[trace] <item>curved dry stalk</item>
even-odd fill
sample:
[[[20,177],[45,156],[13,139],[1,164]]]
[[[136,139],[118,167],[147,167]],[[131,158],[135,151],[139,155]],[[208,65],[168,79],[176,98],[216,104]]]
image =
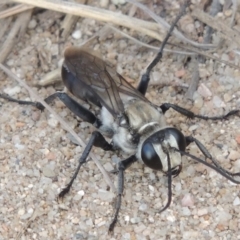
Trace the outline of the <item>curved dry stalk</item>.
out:
[[[147,48],[153,49],[154,50],[159,51],[159,47],[156,47],[149,44],[147,44],[143,42],[142,42],[126,33],[110,25],[106,25],[110,28],[115,31],[119,33],[123,36],[138,44]],[[183,51],[175,50],[164,48],[163,51],[165,52],[169,52],[179,54],[186,55],[190,56],[188,55],[195,55],[195,53]]]
[[[159,24],[163,26],[168,30],[170,29],[171,25],[164,20],[164,19],[157,15],[148,8],[142,4],[134,0],[125,0],[128,2],[135,5],[139,8],[143,10],[146,13]],[[215,45],[211,44],[203,44],[193,41],[192,40],[187,38],[180,32],[175,28],[172,35],[174,35],[178,38],[184,42],[188,43],[196,47],[207,49],[216,47]]]
[[[53,108],[48,105],[44,100],[40,98],[36,92],[27,85],[24,81],[19,78],[14,74],[6,67],[4,65],[0,64],[0,68],[10,77],[14,79],[21,85],[39,102],[52,114],[53,114],[55,118],[59,121],[66,131],[68,131],[76,140],[79,144],[81,146],[84,148],[86,145],[85,143],[75,132],[53,109]],[[89,153],[90,156],[93,160],[99,169],[102,173],[106,182],[111,188],[115,193],[116,189],[110,178],[108,174],[104,168],[100,163],[99,161],[93,153]]]

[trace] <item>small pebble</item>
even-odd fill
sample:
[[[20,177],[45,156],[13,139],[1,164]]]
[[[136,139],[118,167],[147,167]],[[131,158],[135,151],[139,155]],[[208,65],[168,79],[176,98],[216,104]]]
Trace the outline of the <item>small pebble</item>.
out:
[[[191,214],[191,212],[188,207],[183,207],[182,210],[182,214],[185,216],[190,216]]]
[[[25,214],[25,209],[21,208],[23,209],[19,209],[18,211],[18,215],[22,216],[23,215]]]
[[[232,98],[231,94],[227,93],[225,93],[223,97],[225,102],[228,102],[232,100]]]
[[[235,150],[231,150],[229,156],[227,157],[231,160],[235,160],[240,159],[240,152]]]
[[[46,166],[42,168],[43,175],[46,177],[50,178],[54,178],[56,175],[56,174],[52,169],[47,166]]]
[[[10,96],[12,96],[16,94],[21,92],[21,90],[20,86],[14,86],[16,87],[6,88],[2,91],[5,91],[3,92],[9,95]]]
[[[237,135],[235,138],[236,141],[239,145],[240,143],[240,135]]]
[[[47,121],[49,126],[54,127],[52,128],[56,128],[58,124],[58,120],[57,120],[54,118],[49,118],[51,119],[47,119],[49,120]]]
[[[235,206],[240,205],[240,201],[239,197],[236,197],[233,202],[234,207]]]
[[[199,94],[203,97],[207,99],[211,98],[212,94],[212,93],[206,85],[202,83],[203,84],[200,84],[197,90]]]
[[[109,4],[109,0],[100,0],[100,3],[99,3],[101,7],[106,8]]]
[[[219,96],[214,96],[212,100],[214,105],[216,106],[214,107],[221,108],[225,108],[226,106],[226,105],[221,99]]]
[[[182,206],[186,207],[190,207],[194,205],[194,201],[192,195],[188,193],[189,194],[185,194],[181,202],[182,204]]]
[[[227,17],[233,16],[232,15],[232,9],[228,9],[224,11],[224,15]]]
[[[197,211],[198,216],[202,216],[207,214],[208,213],[208,209],[204,208],[200,209]]]
[[[79,190],[81,191],[78,191],[78,195],[83,196],[84,196],[85,192],[83,190]]]
[[[75,39],[80,39],[82,36],[82,34],[80,30],[76,30],[72,33],[72,37]]]
[[[72,221],[73,224],[78,224],[80,220],[79,218],[73,218]]]
[[[142,211],[146,211],[148,208],[147,204],[142,204],[139,206],[139,210]]]
[[[179,78],[183,77],[186,73],[185,69],[180,69],[182,70],[179,70],[175,72],[175,76]]]
[[[35,29],[35,28],[37,25],[37,21],[35,19],[31,19],[28,25],[28,28],[31,29]]]

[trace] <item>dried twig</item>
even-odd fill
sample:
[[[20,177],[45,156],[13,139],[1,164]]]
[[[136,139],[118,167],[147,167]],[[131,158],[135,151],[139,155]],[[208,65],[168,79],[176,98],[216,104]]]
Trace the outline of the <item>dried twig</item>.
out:
[[[84,147],[85,149],[86,145],[84,142],[75,132],[57,113],[53,110],[53,108],[48,105],[45,101],[40,98],[36,92],[27,85],[24,81],[19,78],[14,74],[7,68],[4,65],[0,64],[0,68],[10,77],[14,79],[27,90],[30,94],[32,96],[39,102],[50,112],[54,115],[57,120],[59,121],[66,131],[67,131],[76,139],[80,146]],[[104,168],[100,163],[93,153],[91,153],[89,154],[102,173],[107,184],[111,187],[113,191],[116,191],[116,189],[110,178],[108,174]]]
[[[194,93],[197,89],[199,81],[200,76],[199,75],[199,70],[198,59],[199,57],[197,56],[193,58],[192,59],[192,63],[193,67],[192,68],[192,75],[191,82],[187,91],[185,94],[186,98],[190,99],[191,100],[193,99],[193,95]]]

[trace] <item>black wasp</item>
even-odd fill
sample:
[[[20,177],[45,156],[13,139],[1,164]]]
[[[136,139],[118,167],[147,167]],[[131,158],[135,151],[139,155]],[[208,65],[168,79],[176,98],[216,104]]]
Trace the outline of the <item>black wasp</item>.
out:
[[[197,161],[202,163],[215,170],[226,178],[235,183],[239,184],[240,182],[233,177],[240,176],[240,173],[232,173],[224,169],[214,160],[209,152],[198,140],[191,136],[184,136],[183,133],[176,128],[167,126],[164,117],[164,113],[171,108],[189,118],[197,118],[207,120],[220,120],[228,118],[229,116],[238,114],[239,110],[234,110],[223,116],[215,117],[209,117],[200,115],[196,115],[192,112],[173,104],[167,103],[157,106],[148,101],[144,96],[147,90],[150,78],[149,75],[154,66],[158,63],[162,56],[163,49],[167,42],[174,27],[184,11],[182,11],[175,20],[162,44],[158,54],[147,68],[146,72],[142,77],[137,89],[132,86],[120,75],[115,71],[105,62],[95,54],[80,48],[74,47],[69,48],[64,52],[65,59],[62,68],[62,75],[63,83],[74,96],[87,102],[93,104],[101,109],[101,113],[99,118],[90,111],[78,103],[64,92],[57,92],[45,99],[46,102],[50,103],[57,97],[77,116],[83,120],[92,124],[97,130],[93,132],[87,145],[82,155],[79,160],[79,165],[68,185],[60,192],[59,197],[63,197],[70,189],[81,167],[86,161],[90,151],[93,146],[101,148],[106,151],[113,151],[119,149],[129,154],[129,157],[119,162],[116,172],[118,175],[118,187],[116,207],[113,219],[109,227],[109,231],[113,231],[115,225],[117,220],[124,188],[124,171],[133,163],[138,160],[142,162],[152,169],[164,172],[168,178],[168,200],[166,204],[159,212],[166,210],[170,206],[172,194],[171,186],[172,182],[172,177],[176,177],[181,172],[181,155],[186,155]],[[210,163],[185,152],[186,147],[193,142],[196,144],[205,157],[209,159]],[[4,95],[0,95],[0,97],[23,104],[30,104],[35,106],[42,110],[44,107],[39,103],[28,102],[16,100]],[[104,135],[113,139],[110,144],[105,140]]]

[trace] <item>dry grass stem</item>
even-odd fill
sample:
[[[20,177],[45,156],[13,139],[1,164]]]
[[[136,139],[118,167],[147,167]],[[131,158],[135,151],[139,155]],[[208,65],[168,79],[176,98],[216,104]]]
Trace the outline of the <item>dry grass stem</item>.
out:
[[[6,18],[10,16],[18,14],[27,10],[32,9],[35,7],[24,4],[20,4],[18,5],[17,5],[13,7],[12,7],[0,12],[0,19]]]
[[[160,25],[157,26],[163,26],[168,30],[170,29],[171,25],[172,24],[167,23],[164,19],[158,16],[147,7],[140,3],[134,0],[128,0],[126,1],[135,5],[141,9],[146,13]],[[179,39],[184,42],[188,43],[196,47],[202,48],[206,49],[216,47],[212,44],[203,44],[193,41],[192,40],[187,38],[180,32],[175,28],[173,31],[172,35],[174,35]]]
[[[46,86],[50,84],[55,84],[53,83],[60,82],[61,80],[61,69],[59,68],[57,69],[56,69],[46,74],[37,84],[37,85],[42,86]]]
[[[61,27],[61,36],[64,40],[69,36],[70,32],[75,24],[77,22],[78,18],[77,16],[74,16],[70,14],[67,14],[64,19]]]
[[[31,17],[32,11],[33,10],[29,10],[25,12],[20,14],[16,20],[7,37],[0,50],[0,63],[3,63],[7,57],[10,52],[11,52],[14,45],[19,37],[24,34],[29,21]]]
[[[59,0],[34,0],[36,1],[28,0],[14,0],[14,2],[23,3],[42,8],[60,12],[74,15],[87,18],[91,18],[99,21],[111,23],[129,28],[133,30],[137,31],[161,41],[165,35],[159,33],[159,25],[153,22],[144,21],[136,18],[131,17],[118,13],[99,8],[94,7],[86,5],[74,3],[75,2],[67,2]]]
[[[142,42],[126,33],[110,25],[108,25],[108,27],[115,31],[119,33],[123,36],[140,45],[141,46],[151,49],[158,51],[159,51],[159,47],[156,47],[149,44],[147,44],[143,42]],[[189,55],[195,55],[195,53],[183,51],[175,50],[164,48],[163,51],[165,52],[169,52],[178,54]]]
[[[193,10],[192,15],[204,23],[213,28],[221,33],[221,36],[225,39],[232,42],[233,40],[237,45],[239,48],[240,46],[239,33],[236,31],[227,26],[221,19],[217,19],[217,20],[213,17],[196,8],[196,9]]]
[[[70,133],[76,140],[79,144],[81,146],[85,149],[86,145],[85,143],[75,132],[53,109],[53,108],[48,105],[44,100],[40,98],[38,94],[32,89],[22,80],[19,78],[14,74],[7,68],[4,65],[0,64],[0,68],[10,77],[14,79],[27,90],[30,94],[32,96],[46,108],[50,113],[54,115],[56,119],[60,122],[64,129]],[[103,175],[106,182],[111,188],[115,193],[116,189],[110,178],[108,174],[104,168],[100,163],[93,153],[91,153],[89,154]]]
[[[1,25],[0,32],[0,38],[1,40],[7,30],[8,28],[9,30],[9,25],[10,25],[12,21],[12,17],[10,17],[6,19],[1,19],[0,22],[0,27]]]

